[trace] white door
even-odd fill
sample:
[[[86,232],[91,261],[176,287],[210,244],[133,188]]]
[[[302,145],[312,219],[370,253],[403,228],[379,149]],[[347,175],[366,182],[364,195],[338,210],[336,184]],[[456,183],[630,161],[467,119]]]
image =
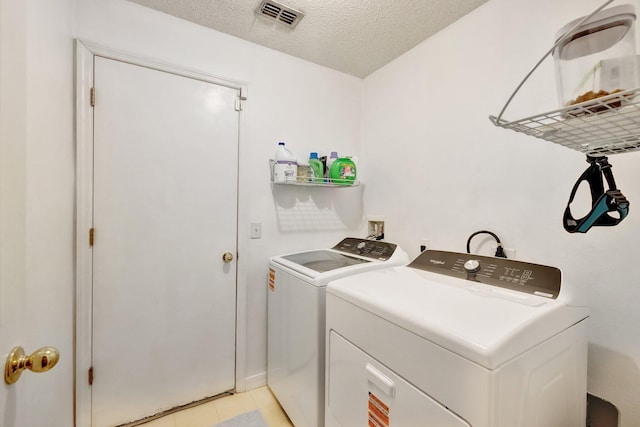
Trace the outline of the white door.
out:
[[[95,105],[94,109],[93,258],[92,425],[96,427],[111,426],[138,419],[181,405],[233,389],[235,382],[235,323],[236,261],[223,261],[224,252],[236,255],[237,207],[237,154],[239,115],[235,108],[238,90],[194,79],[96,56],[94,66]]]

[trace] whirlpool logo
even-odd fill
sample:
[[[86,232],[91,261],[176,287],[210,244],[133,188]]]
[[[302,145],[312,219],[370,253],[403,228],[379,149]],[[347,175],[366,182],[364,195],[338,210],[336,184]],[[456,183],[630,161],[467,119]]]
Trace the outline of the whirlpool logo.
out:
[[[440,265],[444,265],[445,263],[445,262],[441,260],[431,259],[430,258],[430,262],[433,264]]]

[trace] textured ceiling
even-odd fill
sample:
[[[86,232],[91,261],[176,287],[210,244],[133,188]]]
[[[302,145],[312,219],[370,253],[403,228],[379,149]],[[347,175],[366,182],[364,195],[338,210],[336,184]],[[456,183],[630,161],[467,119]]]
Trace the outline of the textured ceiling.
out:
[[[139,4],[240,38],[267,47],[349,74],[363,78],[487,1],[483,0],[276,0],[287,6],[302,12],[306,15],[294,29],[286,28],[257,16],[255,12],[262,0],[129,0]]]

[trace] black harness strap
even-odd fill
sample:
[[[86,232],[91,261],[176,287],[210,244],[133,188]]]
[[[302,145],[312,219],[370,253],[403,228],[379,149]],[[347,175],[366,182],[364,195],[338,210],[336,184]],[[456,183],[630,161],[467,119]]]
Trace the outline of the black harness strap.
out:
[[[583,173],[573,187],[563,218],[564,229],[570,233],[585,233],[593,226],[614,226],[618,224],[628,215],[629,203],[622,193],[617,189],[610,165],[606,156],[592,157],[587,155],[587,162],[591,164]],[[576,219],[571,215],[570,205],[573,201],[578,188],[582,181],[587,181],[589,185],[592,199],[592,209],[584,218]],[[607,182],[609,190],[605,191],[604,186],[603,175]],[[608,212],[617,212],[617,216],[611,216]]]

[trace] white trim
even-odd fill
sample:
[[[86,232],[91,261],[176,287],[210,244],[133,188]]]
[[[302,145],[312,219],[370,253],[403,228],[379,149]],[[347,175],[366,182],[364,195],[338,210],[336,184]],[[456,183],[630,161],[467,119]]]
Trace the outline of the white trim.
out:
[[[88,234],[93,222],[92,217],[91,204],[86,202],[92,198],[93,163],[93,113],[90,103],[90,90],[93,85],[93,55],[80,41],[76,41],[76,294],[75,309],[76,313],[75,324],[75,390],[76,426],[91,426],[91,391],[88,381],[88,371],[91,365],[91,354],[92,290],[91,285],[92,269],[92,253],[88,240]]]
[[[246,390],[244,391],[248,391],[265,386],[267,383],[267,372],[261,372],[263,373],[256,374],[246,378],[245,380]]]
[[[247,308],[248,294],[247,287],[249,265],[244,261],[248,260],[248,243],[249,239],[248,230],[244,225],[249,223],[247,218],[249,210],[249,191],[244,191],[242,186],[245,181],[240,179],[244,175],[242,160],[252,157],[248,147],[242,143],[244,141],[245,115],[248,109],[246,100],[241,100],[242,107],[239,118],[238,149],[238,173],[237,186],[238,192],[237,205],[238,218],[237,241],[237,261],[236,294],[236,392],[246,391],[246,383],[245,378],[247,365],[246,361],[247,351]],[[246,86],[241,91],[241,97],[247,97]]]
[[[202,72],[198,70],[166,62],[143,56],[116,50],[88,41],[80,41],[93,55],[124,62],[157,70],[174,74],[239,90],[245,98],[247,97],[248,89],[246,83],[232,80]]]
[[[128,53],[113,50],[90,42],[76,40],[76,169],[76,259],[75,342],[75,389],[76,427],[91,427],[91,389],[88,383],[88,371],[91,365],[91,352],[92,292],[91,288],[92,268],[92,250],[88,243],[88,234],[93,222],[91,204],[92,197],[93,163],[93,110],[90,104],[90,90],[93,85],[93,71],[94,57],[99,56],[203,81],[235,89],[246,98],[249,89],[245,83],[225,79],[195,70]],[[246,332],[247,272],[239,256],[236,281],[236,391],[246,390]],[[238,217],[237,250],[239,254],[245,254],[247,233],[239,224],[245,224],[244,218],[248,199],[241,196],[238,179]],[[242,170],[240,160],[246,154],[242,144],[244,120],[244,111],[239,111],[239,148],[238,171]]]

